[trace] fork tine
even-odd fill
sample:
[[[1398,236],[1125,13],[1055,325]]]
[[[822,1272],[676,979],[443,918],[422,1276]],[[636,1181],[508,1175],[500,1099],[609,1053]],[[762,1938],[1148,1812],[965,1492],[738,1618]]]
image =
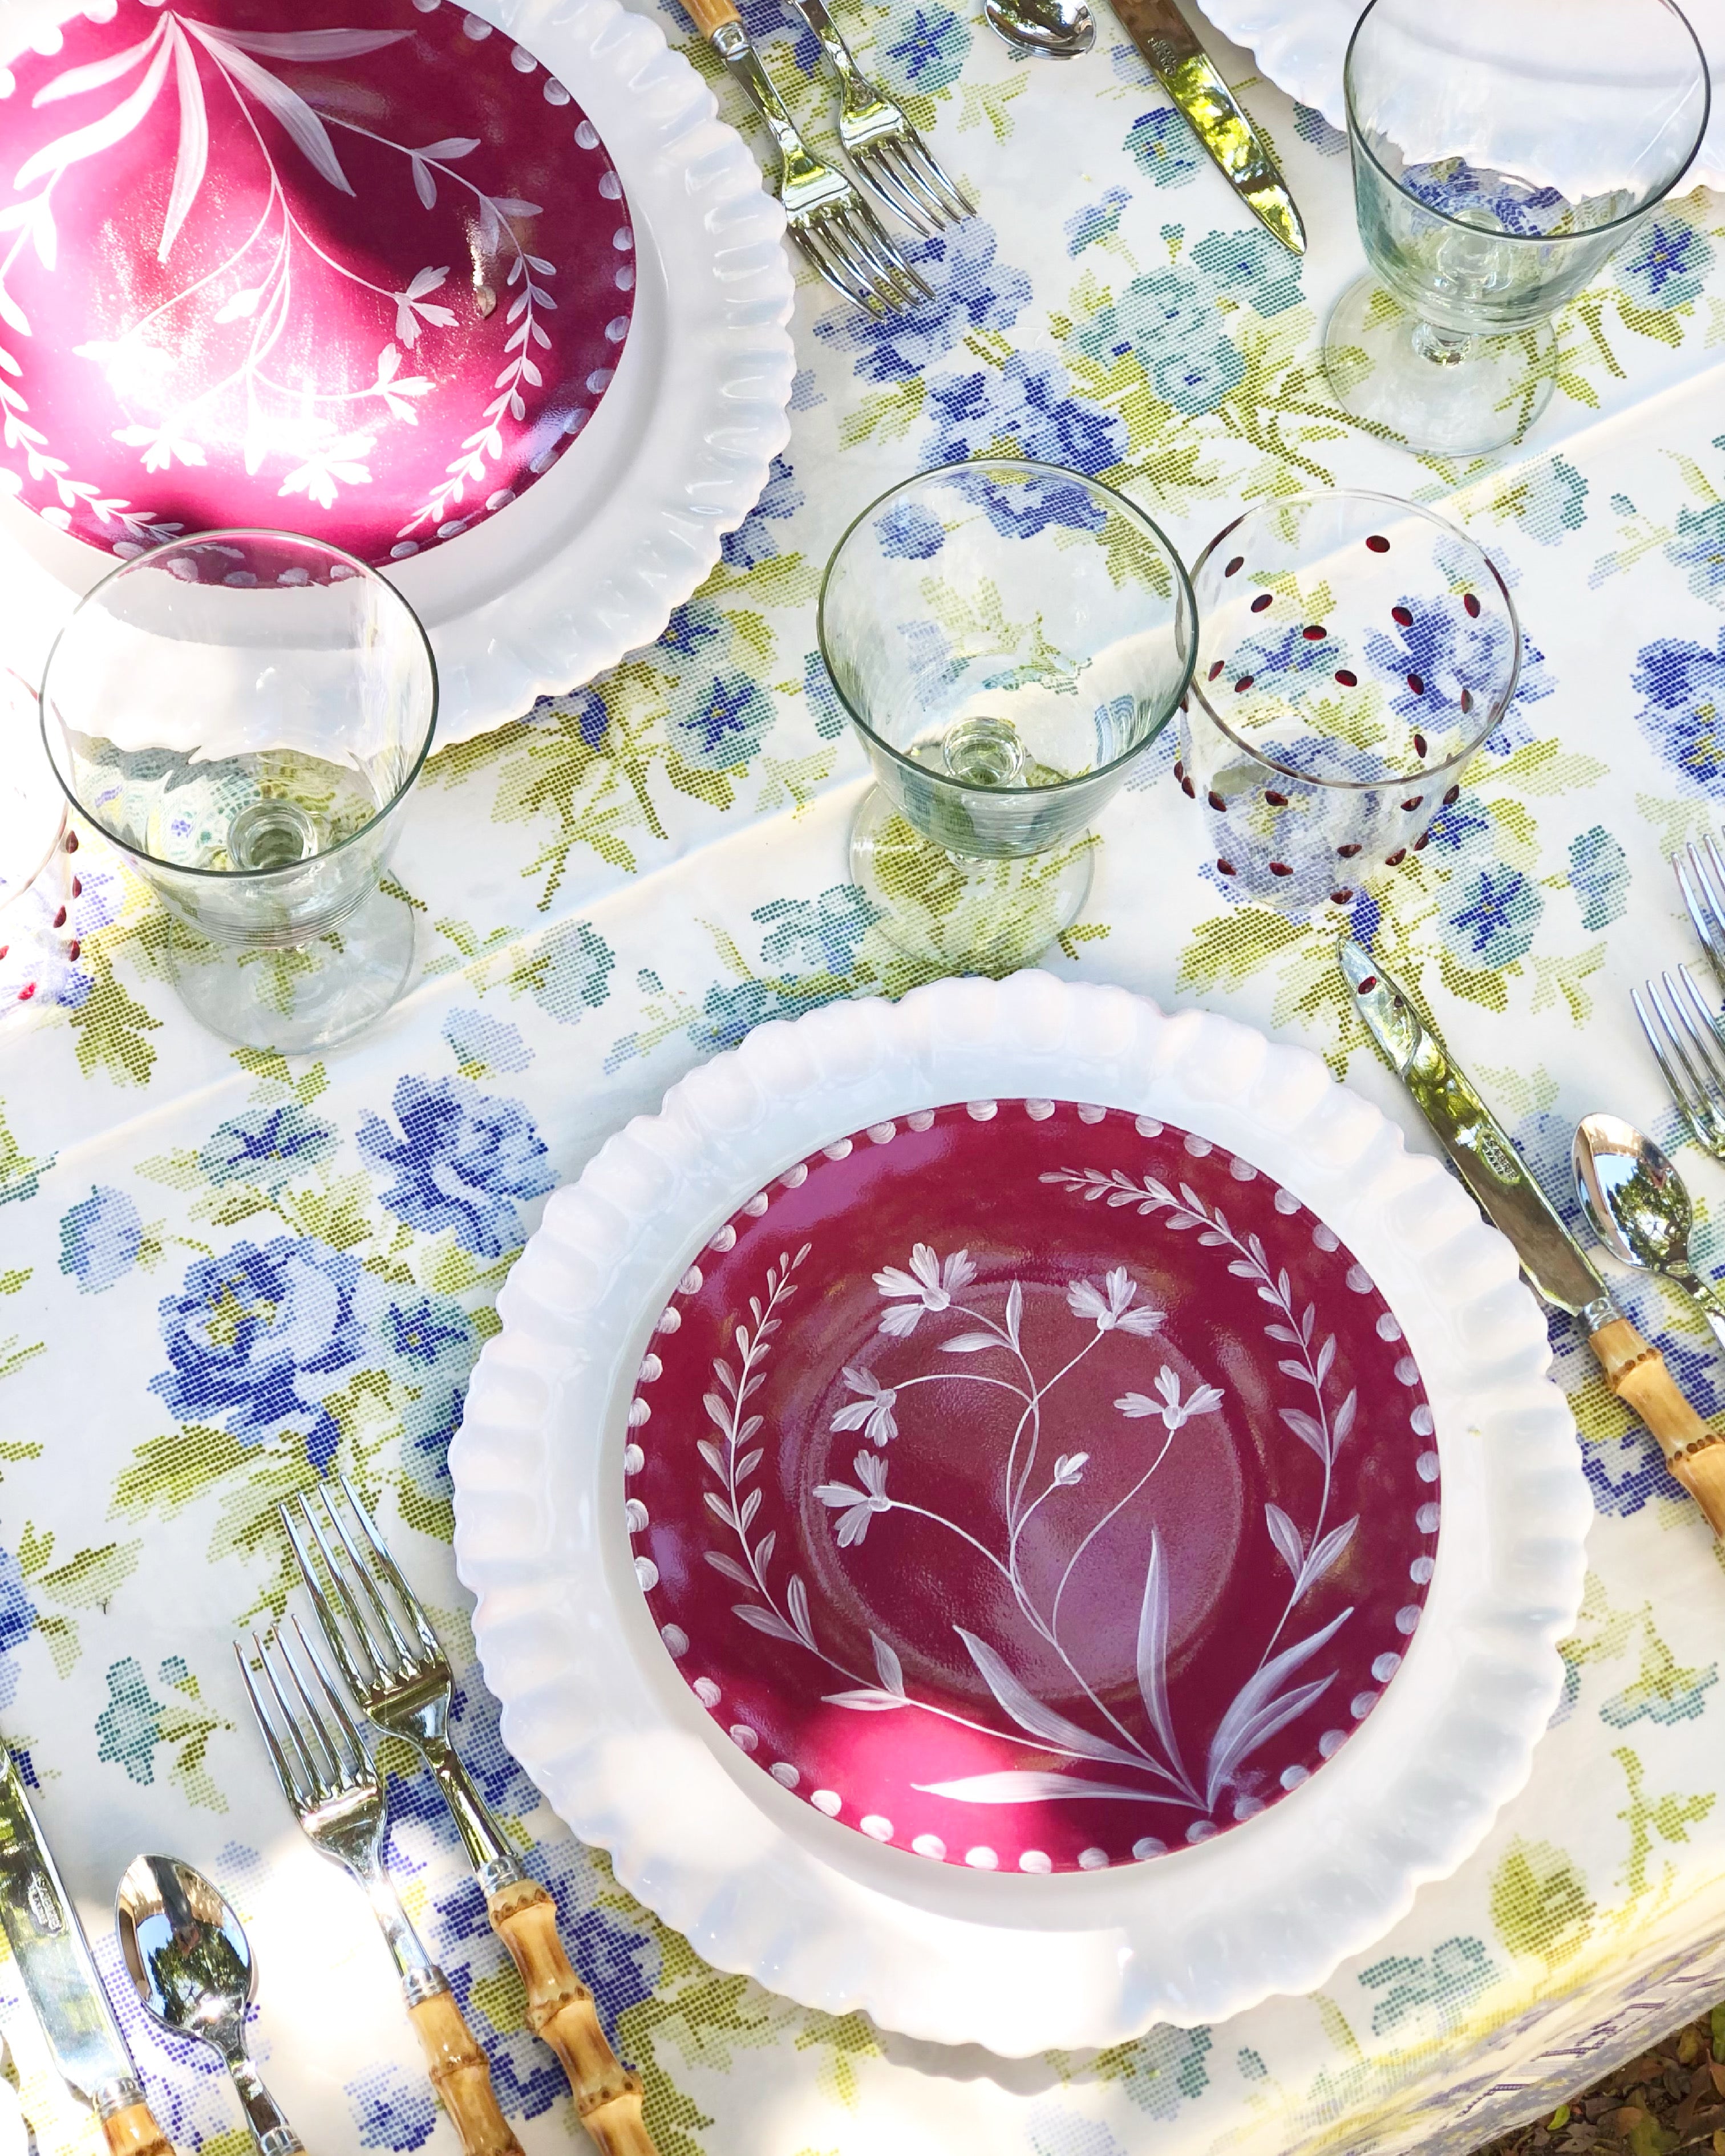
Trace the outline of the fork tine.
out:
[[[913,134],[895,139],[891,146],[907,184],[928,203],[939,224],[958,221],[970,212],[956,205],[956,191],[920,137]]]
[[[234,1641],[234,1649],[259,1727],[283,1793],[292,1809],[301,1811],[313,1800],[309,1794],[304,1794],[280,1743],[240,1641]],[[254,1632],[252,1643],[261,1664],[263,1658],[263,1645]]]
[[[1702,937],[1703,947],[1711,961],[1716,976],[1725,986],[1725,858],[1722,858],[1717,840],[1710,837],[1703,851],[1690,847],[1692,860],[1696,865],[1711,933]]]
[[[952,180],[934,156],[923,137],[914,131],[905,137],[902,146],[913,166],[916,167],[925,185],[948,204],[955,222],[976,214],[975,204],[960,185]]]
[[[271,1654],[271,1647],[280,1650],[280,1639],[273,1636],[259,1642],[259,1658],[263,1674],[277,1705],[290,1745],[304,1771],[305,1784],[311,1794],[311,1801],[316,1801],[326,1789],[326,1780],[308,1744],[306,1729],[287,1696],[276,1666],[280,1654]],[[290,1681],[294,1676],[290,1667]]]
[[[855,289],[819,245],[811,228],[791,226],[788,234],[816,274],[844,299],[878,316],[885,312],[870,290]]]
[[[862,246],[841,210],[822,218],[818,229],[820,244],[839,264],[841,273],[866,295],[867,304],[878,313],[890,312],[899,300],[890,271]]]
[[[932,290],[903,257],[891,238],[867,203],[859,195],[835,212],[831,222],[842,230],[848,243],[879,270],[878,288],[891,305],[907,305],[916,298],[932,298]]]
[[[1717,1023],[1686,965],[1681,965],[1678,970],[1687,994],[1688,1009],[1681,1009],[1667,974],[1667,989],[1679,1010],[1695,1049],[1710,1107],[1718,1115],[1725,1117],[1725,1043],[1722,1043]]]
[[[315,1718],[320,1736],[334,1759],[337,1778],[346,1784],[367,1777],[370,1758],[350,1712],[338,1697],[331,1678],[296,1618],[290,1620],[292,1633],[330,1707],[327,1716],[314,1697],[304,1669],[295,1661],[285,1629],[277,1635],[285,1662],[291,1671],[310,1715]]]
[[[388,1681],[388,1674],[377,1652],[346,1575],[306,1493],[301,1492],[299,1501],[304,1522],[316,1540],[336,1594],[342,1605],[368,1666],[362,1671],[327,1595],[316,1565],[295,1528],[291,1514],[285,1503],[279,1507],[320,1625],[356,1697],[362,1701]]]
[[[347,1502],[373,1551],[386,1577],[399,1598],[402,1608],[412,1622],[423,1647],[430,1656],[444,1660],[444,1651],[418,1598],[397,1564],[387,1544],[343,1472],[337,1476]]]
[[[1725,919],[1709,882],[1700,850],[1692,844],[1686,855],[1675,856],[1672,864],[1686,909],[1697,938],[1717,974],[1725,963]]]
[[[924,218],[932,220],[936,230],[952,220],[945,204],[927,180],[911,152],[911,138],[885,138],[880,146],[885,155],[884,158],[905,194],[921,207]]]
[[[1721,1142],[1722,1134],[1709,1105],[1707,1091],[1686,1049],[1674,1010],[1675,999],[1668,976],[1662,999],[1660,983],[1650,979],[1645,985],[1646,1000],[1664,1047],[1656,1043],[1645,1011],[1638,1002],[1637,1009],[1676,1101],[1697,1142],[1710,1152]],[[1673,1068],[1673,1060],[1682,1075]]]
[[[1692,1096],[1672,1061],[1662,1016],[1654,1002],[1654,985],[1651,978],[1643,988],[1631,991],[1631,1003],[1649,1046],[1666,1081],[1671,1097],[1699,1142],[1702,1138]]]
[[[884,141],[852,153],[851,161],[856,173],[887,208],[925,238],[933,237],[942,221],[939,213],[928,208],[906,184],[887,153],[889,145]]]
[[[410,1675],[414,1665],[413,1653],[379,1589],[376,1576],[349,1531],[347,1524],[326,1490],[321,1491],[323,1510],[350,1560],[352,1575],[388,1638],[398,1661],[400,1675]],[[383,1658],[378,1651],[375,1634],[367,1632],[367,1646],[381,1664]],[[325,1544],[326,1553],[334,1557]]]

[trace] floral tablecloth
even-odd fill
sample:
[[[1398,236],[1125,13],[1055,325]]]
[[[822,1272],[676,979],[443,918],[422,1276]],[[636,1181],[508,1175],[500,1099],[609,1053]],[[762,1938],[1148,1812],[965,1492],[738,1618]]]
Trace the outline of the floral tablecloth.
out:
[[[500,1747],[453,1572],[445,1451],[501,1283],[551,1188],[684,1070],[766,1019],[911,983],[845,869],[844,836],[863,769],[814,654],[812,603],[823,559],[854,511],[911,467],[1007,444],[1111,479],[1163,520],[1190,555],[1240,501],[1333,479],[1440,499],[1491,549],[1514,586],[1530,641],[1522,690],[1430,844],[1353,909],[1353,926],[1417,985],[1555,1192],[1577,1115],[1608,1106],[1682,1143],[1627,1005],[1642,973],[1692,953],[1666,856],[1716,821],[1725,787],[1725,219],[1703,194],[1666,205],[1564,324],[1555,401],[1526,449],[1452,470],[1364,437],[1330,411],[1314,348],[1326,306],[1359,264],[1342,140],[1223,55],[1281,156],[1314,239],[1302,267],[1245,219],[1106,14],[1095,55],[1065,68],[1019,62],[947,0],[854,0],[857,40],[984,209],[918,254],[936,301],[882,324],[802,291],[792,444],[720,569],[650,652],[429,767],[397,868],[420,914],[421,973],[384,1024],[319,1064],[227,1050],[187,1021],[163,974],[163,919],[115,857],[87,837],[78,855],[80,957],[0,1029],[0,1705],[110,1974],[121,1975],[105,1910],[123,1864],[140,1848],[179,1852],[223,1881],[249,1922],[263,1972],[258,2051],[312,2149],[449,2148],[364,1904],[299,1838],[266,1775],[228,1642],[280,1608],[287,1584],[275,1500],[338,1463],[370,1493],[464,1666],[459,1738],[548,1885],[619,2051],[639,2064],[664,2156],[841,2156],[1465,2148],[1550,2104],[1725,1989],[1725,1760],[1719,1741],[1725,1589],[1706,1533],[1560,1322],[1553,1336],[1599,1511],[1565,1698],[1528,1784],[1472,1861],[1316,1994],[1096,2054],[1007,2062],[818,2015],[703,1965],[567,1836]],[[1050,964],[1172,1001],[1199,999],[1321,1050],[1406,1125],[1410,1115],[1339,995],[1333,935],[1238,902],[1205,863],[1200,824],[1168,776],[1170,738],[1106,814],[1091,906]],[[408,1902],[452,1975],[530,2156],[578,2133],[556,2061],[524,2032],[521,1998],[424,1776],[393,1780],[392,1856]],[[125,2007],[142,2069],[177,2143],[239,2154],[244,2138],[212,2061],[174,2056]],[[0,2014],[44,2153],[93,2145],[0,1961]],[[1704,1406],[1725,1407],[1717,1351],[1689,1312],[1642,1283],[1626,1299]],[[746,12],[800,110],[823,112],[812,41],[757,0]],[[1688,1149],[1705,1256],[1725,1262],[1719,1168]]]

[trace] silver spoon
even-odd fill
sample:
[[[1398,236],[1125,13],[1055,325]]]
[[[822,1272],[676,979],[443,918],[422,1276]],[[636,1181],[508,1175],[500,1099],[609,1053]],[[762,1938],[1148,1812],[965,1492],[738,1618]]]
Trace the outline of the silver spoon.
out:
[[[990,26],[1006,43],[1027,51],[1060,59],[1080,55],[1091,50],[1096,40],[1096,19],[1086,0],[984,0],[984,13]]]
[[[1572,1151],[1577,1193],[1596,1233],[1613,1255],[1626,1265],[1661,1275],[1681,1287],[1697,1305],[1722,1346],[1725,1346],[1725,1295],[1695,1270],[1687,1252],[1694,1213],[1689,1194],[1678,1171],[1657,1146],[1625,1120],[1595,1113],[1583,1119],[1575,1133]]]
[[[259,2156],[290,2156],[304,2148],[245,2054],[246,2010],[255,1991],[255,1969],[240,1921],[217,1889],[198,1872],[172,1857],[139,1855],[121,1881],[116,1898],[116,1927],[122,1953],[144,2008],[163,2029],[210,2044],[221,2055],[235,2085]]]

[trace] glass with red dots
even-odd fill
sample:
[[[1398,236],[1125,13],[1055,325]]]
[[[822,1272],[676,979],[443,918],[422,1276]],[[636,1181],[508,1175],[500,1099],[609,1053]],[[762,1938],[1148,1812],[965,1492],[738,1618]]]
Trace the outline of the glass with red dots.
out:
[[[1444,518],[1414,505],[1367,491],[1337,491],[1269,502],[1243,515],[1208,545],[1192,572],[1200,625],[1198,664],[1181,719],[1177,780],[1205,819],[1210,877],[1231,896],[1266,901],[1287,913],[1349,906],[1363,881],[1418,860],[1438,810],[1456,798],[1468,759],[1497,724],[1513,695],[1520,666],[1520,626],[1505,582],[1478,545]]]

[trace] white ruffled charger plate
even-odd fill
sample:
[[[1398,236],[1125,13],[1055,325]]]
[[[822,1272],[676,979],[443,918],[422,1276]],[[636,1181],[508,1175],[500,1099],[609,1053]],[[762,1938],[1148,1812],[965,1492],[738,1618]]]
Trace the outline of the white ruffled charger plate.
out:
[[[1251,51],[1264,74],[1296,100],[1317,109],[1337,131],[1347,128],[1343,68],[1348,44],[1362,10],[1362,0],[1204,0],[1204,14],[1225,37]],[[1725,82],[1725,0],[1681,0],[1682,9],[1702,44],[1716,89],[1712,114],[1694,164],[1681,185],[1725,188],[1725,100],[1717,87]]]
[[[572,690],[652,640],[717,563],[721,541],[752,509],[789,434],[793,281],[782,243],[783,217],[747,145],[718,116],[711,92],[654,23],[610,0],[477,0],[470,11],[516,40],[542,72],[567,84],[599,131],[622,180],[635,238],[638,280],[632,324],[615,377],[587,428],[535,487],[470,531],[389,570],[429,629],[441,677],[437,746],[465,741],[525,714],[539,695]],[[12,499],[0,499],[0,660],[33,682],[74,600],[116,566],[116,558],[57,531]],[[76,11],[63,0],[0,0],[0,62]]]
[[[935,2042],[978,2042],[1004,2056],[1126,2041],[1159,2020],[1195,2025],[1317,1984],[1394,1924],[1421,1883],[1450,1873],[1524,1782],[1563,1680],[1557,1646],[1579,1609],[1591,1508],[1566,1402],[1549,1378],[1546,1325],[1507,1245],[1434,1159],[1406,1152],[1399,1131],[1312,1055],[1212,1014],[1164,1014],[1140,997],[1027,972],[1003,983],[960,980],[768,1024],[675,1086],[656,1116],[636,1119],[554,1197],[499,1299],[502,1328],[482,1353],[452,1455],[459,1575],[478,1598],[475,1635],[509,1746],[576,1833],[611,1852],[619,1880],[715,1963],[833,2014],[863,2008],[879,2023]],[[655,1633],[634,1573],[624,1511],[628,1407],[652,1326],[692,1255],[778,1170],[845,1132],[946,1101],[1042,1096],[1111,1106],[1183,1127],[1271,1173],[1347,1243],[1389,1301],[1420,1366],[1435,1417],[1444,1497],[1435,1577],[1404,1668],[1369,1717],[1324,1769],[1267,1811],[1212,1840],[1116,1870],[1028,1877],[938,1864],[865,1840],[780,1788],[701,1710]]]

